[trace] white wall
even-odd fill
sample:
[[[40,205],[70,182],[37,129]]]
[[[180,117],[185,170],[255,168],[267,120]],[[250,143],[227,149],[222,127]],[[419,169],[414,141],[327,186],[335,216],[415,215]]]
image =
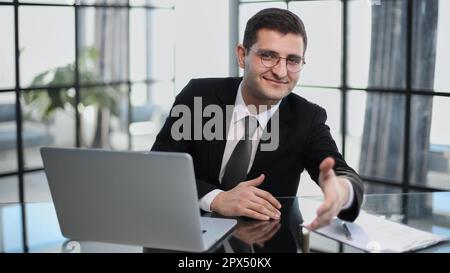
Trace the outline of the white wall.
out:
[[[186,85],[191,78],[208,77],[224,77],[228,76],[229,70],[228,66],[229,62],[229,49],[228,45],[229,41],[228,37],[229,33],[228,0],[177,0],[175,3],[176,33],[175,74],[176,79],[175,88],[177,93]]]

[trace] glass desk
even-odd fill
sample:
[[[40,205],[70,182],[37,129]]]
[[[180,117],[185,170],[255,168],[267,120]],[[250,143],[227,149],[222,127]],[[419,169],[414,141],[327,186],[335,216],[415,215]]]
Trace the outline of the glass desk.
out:
[[[0,204],[0,252],[155,252],[161,252],[161,250],[148,249],[143,247],[94,242],[83,242],[73,241],[62,236],[54,208],[52,203],[28,203],[24,204],[10,203]],[[302,236],[302,231],[299,225],[303,222],[299,207],[303,199],[312,197],[278,198],[283,205],[281,221],[264,221],[264,222],[241,218],[238,219],[238,224],[232,233],[213,248],[210,252],[253,252],[257,253],[278,252],[297,252],[362,252],[359,250],[311,232],[308,237]],[[372,214],[383,216],[387,219],[407,225],[421,230],[443,235],[450,236],[450,192],[436,192],[434,193],[384,194],[376,195],[366,195],[362,209]],[[450,242],[419,251],[423,252],[443,252],[450,253]],[[25,218],[25,223],[21,220]]]

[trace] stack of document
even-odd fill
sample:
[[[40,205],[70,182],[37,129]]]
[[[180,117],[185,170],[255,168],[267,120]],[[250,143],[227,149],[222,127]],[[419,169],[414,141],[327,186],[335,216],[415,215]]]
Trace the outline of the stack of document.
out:
[[[435,234],[423,231],[398,223],[387,220],[382,217],[374,215],[361,211],[360,215],[354,223],[345,222],[346,228],[344,228],[343,221],[337,218],[333,220],[331,224],[315,231],[315,232],[324,236],[362,250],[368,252],[407,252],[416,251],[436,244],[445,241],[449,241],[450,237]],[[301,212],[305,222],[303,223],[308,224],[314,219],[316,210],[320,205],[319,201],[301,199],[299,203]]]

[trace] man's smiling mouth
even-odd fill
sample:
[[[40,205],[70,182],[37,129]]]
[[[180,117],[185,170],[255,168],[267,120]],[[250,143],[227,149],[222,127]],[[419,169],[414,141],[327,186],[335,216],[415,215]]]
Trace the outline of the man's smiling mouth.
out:
[[[286,81],[282,81],[269,78],[263,76],[263,80],[264,78],[265,80],[273,82],[279,84],[285,84],[289,83]]]

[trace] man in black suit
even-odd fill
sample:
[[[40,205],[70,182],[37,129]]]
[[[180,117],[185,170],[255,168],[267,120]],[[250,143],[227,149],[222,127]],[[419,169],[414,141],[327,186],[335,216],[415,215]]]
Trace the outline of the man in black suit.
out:
[[[317,211],[317,217],[307,227],[313,230],[328,224],[335,216],[352,221],[357,217],[363,198],[363,185],[357,173],[346,164],[335,143],[325,122],[327,117],[324,109],[291,92],[297,84],[305,59],[307,36],[302,20],[290,11],[272,8],[260,11],[249,20],[246,27],[243,44],[238,45],[236,50],[240,68],[245,69],[243,78],[192,79],[176,98],[170,114],[152,147],[152,151],[168,151],[189,153],[193,159],[201,209],[208,211],[213,211],[226,216],[244,216],[262,220],[279,219],[281,205],[275,197],[296,195],[301,173],[305,168],[313,180],[318,183],[324,194],[324,201]],[[214,131],[214,137],[199,134],[208,130]],[[222,121],[212,126],[212,119]]]

